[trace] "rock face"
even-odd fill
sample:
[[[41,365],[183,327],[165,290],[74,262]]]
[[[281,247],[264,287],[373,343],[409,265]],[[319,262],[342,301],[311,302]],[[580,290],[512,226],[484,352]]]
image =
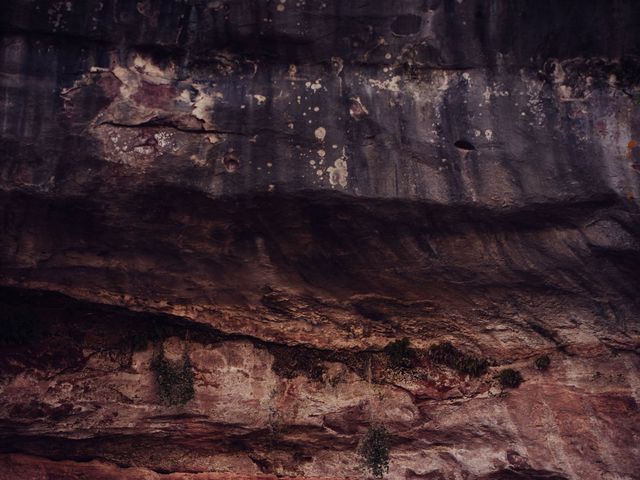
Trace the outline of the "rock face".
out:
[[[383,423],[392,435],[389,479],[637,479],[640,471],[640,143],[640,6],[635,1],[413,0],[402,1],[270,0],[16,0],[0,5],[0,330],[0,479],[193,479],[364,476],[356,450],[369,425]],[[182,406],[164,403],[156,363],[161,351],[171,366],[185,360],[193,378],[193,397]],[[439,360],[431,347],[447,342],[475,366],[487,364],[477,377]],[[384,346],[406,336],[414,350],[409,369],[397,367]],[[503,387],[498,375],[511,367],[525,380],[517,389]],[[536,368],[535,360],[547,356],[549,368]]]

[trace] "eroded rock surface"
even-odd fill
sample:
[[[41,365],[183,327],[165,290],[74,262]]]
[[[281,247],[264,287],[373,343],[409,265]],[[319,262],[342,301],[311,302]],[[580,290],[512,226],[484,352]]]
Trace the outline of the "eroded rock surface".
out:
[[[383,422],[393,435],[389,479],[635,479],[640,468],[640,335],[638,289],[640,282],[640,28],[640,7],[634,2],[430,0],[92,1],[16,0],[0,7],[0,215],[0,295],[3,335],[0,347],[0,478],[183,478],[362,477],[356,445],[371,423]],[[161,348],[170,361],[189,356],[194,376],[195,397],[183,406],[164,405],[151,364]],[[465,354],[489,361],[487,373],[475,378],[435,362],[428,348],[448,341]],[[410,371],[393,369],[383,347],[406,336],[418,353]],[[506,368],[518,369],[525,381],[516,389],[504,389],[496,376]],[[536,369],[533,361],[547,354],[549,370]]]

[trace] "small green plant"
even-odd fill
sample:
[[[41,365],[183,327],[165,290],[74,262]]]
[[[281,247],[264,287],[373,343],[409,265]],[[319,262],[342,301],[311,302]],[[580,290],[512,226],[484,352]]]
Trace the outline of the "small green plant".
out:
[[[416,359],[416,352],[410,345],[410,338],[404,337],[403,339],[390,342],[384,349],[385,354],[387,355],[390,367],[394,369],[405,370],[412,368]]]
[[[369,470],[375,478],[382,478],[389,470],[390,451],[391,435],[383,424],[371,424],[358,447],[358,454],[365,469]]]
[[[21,346],[30,345],[40,338],[42,333],[40,323],[35,320],[32,312],[25,308],[8,309],[0,316],[0,346]]]
[[[523,381],[523,379],[519,371],[510,368],[506,368],[508,369],[503,370],[498,374],[498,378],[502,387],[505,388],[518,388]]]
[[[465,354],[452,345],[450,342],[444,342],[439,344],[431,346],[429,350],[429,358],[435,363],[444,365],[456,370],[461,373],[477,377],[482,376],[487,370],[489,361]]]
[[[544,355],[537,358],[534,363],[535,368],[539,370],[540,371],[545,371],[549,368],[551,361],[549,356],[548,355]]]
[[[195,393],[194,386],[194,378],[190,359],[187,353],[184,353],[181,361],[173,362],[166,359],[162,348],[155,354],[151,364],[151,368],[154,372],[160,400],[166,405],[184,405],[193,398]]]

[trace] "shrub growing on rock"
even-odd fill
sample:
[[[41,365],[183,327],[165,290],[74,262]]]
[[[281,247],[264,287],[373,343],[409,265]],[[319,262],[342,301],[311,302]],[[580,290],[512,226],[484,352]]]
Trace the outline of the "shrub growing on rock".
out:
[[[322,381],[326,372],[326,368],[320,364],[317,364],[312,366],[308,369],[309,378],[315,381]]]
[[[360,456],[363,466],[376,478],[382,478],[384,474],[389,472],[390,446],[391,436],[385,426],[380,424],[372,424],[358,446],[358,455]]]
[[[549,356],[548,355],[544,355],[539,357],[535,360],[534,365],[537,369],[541,371],[545,371],[549,368],[551,361]]]
[[[395,369],[406,370],[412,368],[416,359],[416,352],[410,345],[410,339],[406,337],[402,339],[394,341],[388,344],[384,349],[385,354],[387,355],[390,367]]]
[[[461,373],[477,377],[481,376],[487,371],[488,363],[487,359],[482,359],[469,355],[465,354],[452,345],[450,342],[445,342],[431,346],[429,350],[429,358],[435,363],[441,364],[456,370]]]
[[[193,398],[195,393],[193,384],[194,378],[192,368],[188,354],[184,353],[181,361],[174,362],[167,360],[161,348],[155,355],[150,367],[154,372],[160,400],[166,405],[184,405]]]
[[[509,368],[504,370],[503,370],[498,374],[498,378],[503,388],[518,388],[523,381],[523,379],[519,371]]]

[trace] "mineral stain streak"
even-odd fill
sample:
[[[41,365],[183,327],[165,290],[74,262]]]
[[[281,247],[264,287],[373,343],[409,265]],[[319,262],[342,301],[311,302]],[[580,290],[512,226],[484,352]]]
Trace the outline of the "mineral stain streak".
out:
[[[0,8],[0,479],[190,479],[360,478],[369,470],[393,480],[442,479],[635,479],[640,471],[640,303],[640,147],[640,5],[637,1],[335,0],[103,1],[11,0]]]

